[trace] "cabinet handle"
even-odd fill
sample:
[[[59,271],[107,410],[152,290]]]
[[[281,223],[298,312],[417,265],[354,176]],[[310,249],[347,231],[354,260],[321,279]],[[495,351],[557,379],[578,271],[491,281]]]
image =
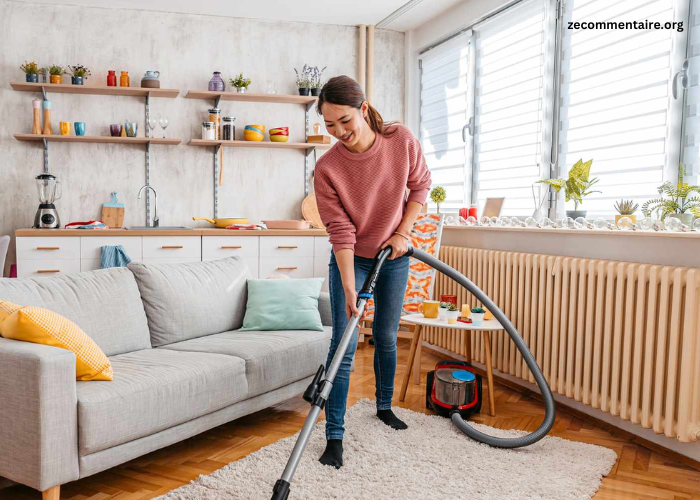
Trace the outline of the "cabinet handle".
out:
[[[295,266],[281,266],[283,267],[278,267],[277,270],[295,270],[299,268]]]
[[[238,245],[222,245],[221,248],[224,249],[239,249],[243,247],[239,245]]]
[[[61,248],[57,246],[40,246],[35,248],[38,250],[58,250]]]
[[[279,244],[278,249],[291,249],[298,248],[298,246],[294,245],[280,245]]]
[[[49,269],[43,270],[45,269],[43,269],[37,270],[37,273],[57,273],[61,271],[57,269]]]
[[[164,245],[160,248],[165,249],[181,249],[184,247],[181,245]]]

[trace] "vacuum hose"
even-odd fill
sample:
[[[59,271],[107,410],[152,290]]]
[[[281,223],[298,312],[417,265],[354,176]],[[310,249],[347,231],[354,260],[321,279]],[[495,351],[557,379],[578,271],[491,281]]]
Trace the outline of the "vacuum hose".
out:
[[[464,287],[482,303],[494,316],[500,323],[518,348],[534,377],[543,397],[545,406],[545,417],[543,423],[533,432],[524,436],[515,438],[501,438],[490,436],[471,427],[456,411],[452,413],[451,418],[454,424],[469,437],[477,441],[499,448],[516,448],[530,445],[540,440],[549,432],[555,421],[555,406],[552,393],[535,359],[519,333],[504,314],[483,291],[463,275],[456,270],[427,253],[409,246],[406,255],[412,256],[444,274]]]

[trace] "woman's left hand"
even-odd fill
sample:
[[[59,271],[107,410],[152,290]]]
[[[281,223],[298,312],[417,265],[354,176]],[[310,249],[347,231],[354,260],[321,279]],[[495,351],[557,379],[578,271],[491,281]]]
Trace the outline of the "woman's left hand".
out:
[[[408,240],[404,237],[397,234],[393,234],[390,238],[383,243],[380,249],[384,249],[388,246],[392,246],[392,253],[388,259],[392,260],[399,257],[405,254],[408,250]]]

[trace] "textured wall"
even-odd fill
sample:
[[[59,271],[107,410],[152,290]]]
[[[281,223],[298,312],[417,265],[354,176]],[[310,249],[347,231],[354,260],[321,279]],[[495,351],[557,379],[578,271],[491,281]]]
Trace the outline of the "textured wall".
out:
[[[0,234],[12,234],[16,228],[31,227],[38,202],[33,178],[43,171],[43,149],[36,143],[16,141],[11,134],[31,132],[32,100],[40,95],[13,91],[8,82],[25,80],[18,66],[26,59],[42,64],[83,64],[93,71],[87,83],[106,84],[107,69],[130,71],[132,85],[138,85],[145,70],[160,70],[162,87],[181,89],[178,99],[151,99],[151,114],[165,114],[171,119],[166,136],[182,138],[182,146],[152,146],[151,183],[158,191],[160,225],[196,225],[191,216],[213,216],[213,149],[186,146],[190,138],[201,138],[200,126],[213,102],[182,98],[188,89],[206,89],[212,71],[220,70],[226,78],[242,71],[253,80],[250,92],[265,92],[267,80],[275,82],[278,93],[296,93],[293,68],[309,64],[328,67],[326,77],[340,74],[357,75],[357,28],[345,26],[279,22],[127,10],[29,4],[0,0],[0,165]],[[145,203],[136,199],[139,188],[145,184],[145,146],[129,145],[51,143],[50,147],[50,170],[63,184],[63,197],[57,204],[63,223],[100,218],[101,205],[108,200],[110,191],[117,191],[121,202],[127,203],[125,225],[145,224]],[[300,205],[304,195],[304,157],[301,151],[224,149],[224,184],[220,190],[219,216],[248,216],[254,221],[270,218],[301,218]],[[58,133],[58,121],[86,121],[88,135],[109,135],[108,124],[127,120],[139,122],[139,136],[144,134],[144,98],[51,94],[54,133]],[[404,119],[404,34],[380,29],[376,32],[374,104],[387,119]],[[260,123],[268,127],[289,126],[292,141],[304,140],[304,115],[302,106],[222,102],[222,115],[234,115],[239,136],[245,124]],[[15,260],[12,244],[8,265]],[[312,112],[311,123],[321,120]]]

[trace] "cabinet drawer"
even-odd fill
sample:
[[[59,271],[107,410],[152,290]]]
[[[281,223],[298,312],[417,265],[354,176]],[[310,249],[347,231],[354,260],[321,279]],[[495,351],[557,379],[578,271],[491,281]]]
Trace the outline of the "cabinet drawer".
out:
[[[101,259],[80,259],[80,272],[91,271],[101,269],[100,264],[101,266]],[[142,259],[132,259],[132,262],[140,262]]]
[[[256,279],[259,278],[259,261],[257,257],[242,257],[243,260],[247,265],[250,271],[251,277]],[[218,258],[211,258],[203,257],[202,261],[207,261],[218,260]]]
[[[308,278],[313,277],[313,257],[288,258],[262,258],[260,261],[260,267],[259,278],[264,279],[273,274],[285,274],[293,278]]]
[[[332,246],[330,242],[328,237],[314,237],[314,257],[324,259],[328,264],[332,250]]]
[[[180,258],[201,260],[201,237],[197,236],[144,236],[142,239],[142,255],[145,263],[147,259],[159,258]]]
[[[39,260],[17,260],[17,275],[19,278],[26,277],[48,277],[63,274],[77,273],[81,271],[81,264],[80,259],[43,259]]]
[[[145,264],[175,264],[195,262],[199,262],[202,260],[198,257],[172,257],[168,258],[164,257],[162,258],[144,258],[142,262]]]
[[[223,258],[231,256],[252,257],[257,259],[259,254],[259,241],[260,237],[234,236],[202,236],[202,256],[205,260]]]
[[[133,260],[139,261],[142,257],[142,237],[121,237],[104,236],[100,237],[80,237],[81,259],[101,259],[101,250],[103,246],[111,246],[122,245],[127,255]]]
[[[260,256],[264,258],[268,257],[281,258],[293,256],[294,257],[313,257],[314,253],[314,244],[313,237],[295,236],[262,236],[260,239]]]
[[[17,260],[47,260],[70,259],[80,259],[80,237],[68,237],[17,237],[16,242]]]

